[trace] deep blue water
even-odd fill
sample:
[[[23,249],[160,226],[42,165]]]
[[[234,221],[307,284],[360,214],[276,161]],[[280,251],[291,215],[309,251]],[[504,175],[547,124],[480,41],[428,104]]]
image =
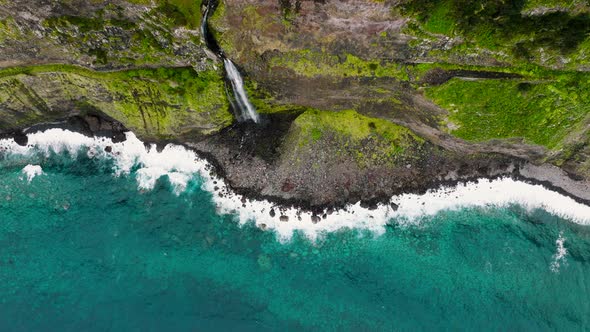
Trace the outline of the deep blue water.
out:
[[[177,197],[163,178],[152,191],[139,191],[134,175],[114,177],[107,163],[80,157],[76,162],[63,162],[69,158],[36,159],[46,173],[28,183],[21,172],[27,161],[0,161],[0,331],[179,331],[352,330],[399,331],[432,330],[590,330],[590,227],[577,225],[540,211],[526,212],[517,206],[506,208],[476,208],[442,212],[415,225],[399,225],[393,220],[383,236],[375,236],[361,230],[346,230],[324,235],[314,243],[297,234],[287,243],[278,242],[274,233],[246,225],[241,228],[233,217],[217,215],[211,201],[211,194],[200,189],[198,177],[193,180],[186,192]],[[559,237],[563,239],[568,254],[553,267]]]

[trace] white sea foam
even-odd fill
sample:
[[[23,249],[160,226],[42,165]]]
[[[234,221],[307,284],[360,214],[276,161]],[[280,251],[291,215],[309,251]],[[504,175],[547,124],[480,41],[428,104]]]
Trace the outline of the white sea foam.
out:
[[[79,153],[84,146],[89,157],[111,158],[114,162],[114,174],[118,176],[128,174],[136,167],[134,174],[140,189],[147,190],[152,189],[160,178],[167,177],[177,195],[186,190],[187,183],[197,175],[202,178],[202,188],[213,193],[212,199],[219,213],[235,215],[241,224],[251,222],[262,228],[275,230],[281,240],[290,239],[294,231],[300,231],[313,240],[320,234],[346,228],[360,228],[379,234],[384,232],[386,224],[395,218],[397,223],[413,223],[425,216],[434,215],[441,211],[470,207],[505,206],[516,203],[530,210],[541,208],[553,214],[580,224],[590,224],[590,207],[579,203],[568,197],[540,186],[505,178],[493,180],[482,179],[476,182],[430,191],[422,195],[406,194],[392,197],[390,201],[400,207],[395,210],[388,204],[380,205],[375,211],[361,207],[359,203],[348,206],[344,209],[324,214],[319,221],[309,213],[290,208],[281,208],[267,201],[248,200],[228,189],[223,180],[209,174],[210,165],[191,151],[176,145],[168,145],[159,153],[155,146],[147,147],[132,133],[128,132],[126,142],[114,143],[108,139],[86,137],[80,134],[58,129],[53,129],[40,133],[28,134],[29,142],[26,147],[19,146],[12,140],[0,140],[0,151],[7,150],[14,154],[28,154],[34,151],[40,151],[46,153],[67,151],[72,154]],[[273,217],[270,212],[272,208],[275,212]]]
[[[562,265],[567,263],[566,258],[568,252],[564,245],[566,239],[563,237],[563,233],[560,233],[556,241],[555,240],[556,248],[556,252],[552,257],[553,259],[550,265],[550,268],[552,272],[558,273],[560,269],[561,265]]]
[[[23,168],[22,171],[23,174],[26,175],[27,181],[30,183],[33,179],[34,178],[39,175],[42,175],[43,173],[42,167],[38,165],[33,165],[29,164]]]

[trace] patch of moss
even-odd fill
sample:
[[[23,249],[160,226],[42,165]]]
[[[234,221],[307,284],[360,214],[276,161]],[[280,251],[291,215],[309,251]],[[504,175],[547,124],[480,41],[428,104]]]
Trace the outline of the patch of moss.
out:
[[[299,13],[301,9],[301,0],[279,0],[279,4],[281,9],[281,14],[283,23],[287,26],[290,26]]]
[[[145,69],[111,72],[97,72],[75,66],[61,65],[48,65],[46,66],[19,67],[0,70],[0,78],[8,91],[16,88],[16,81],[23,82],[24,76],[35,76],[37,80],[27,80],[39,85],[26,87],[26,91],[45,93],[44,84],[54,84],[53,90],[60,93],[40,97],[40,100],[61,100],[75,103],[82,102],[99,110],[119,121],[141,136],[164,138],[174,138],[194,132],[205,134],[222,128],[232,123],[233,119],[225,93],[225,89],[222,77],[217,71],[196,72],[191,68],[169,68]],[[30,112],[37,112],[41,116],[51,111],[49,106],[45,111],[34,105]]]
[[[313,144],[323,139],[334,139],[338,141],[343,153],[351,154],[360,165],[367,164],[371,158],[371,163],[378,162],[395,162],[400,159],[411,158],[407,153],[409,148],[412,152],[423,144],[424,140],[406,128],[382,119],[372,118],[361,115],[353,110],[334,112],[311,109],[301,114],[293,123],[292,129],[296,134],[292,143],[298,148],[302,148],[309,144]]]
[[[219,26],[226,14],[226,8],[225,1],[223,0],[217,0],[217,5],[213,14],[209,16],[209,24],[213,26]]]
[[[325,53],[320,53],[309,50],[300,50],[281,54],[272,58],[269,63],[271,67],[285,67],[293,70],[297,73],[308,77],[321,76],[329,76],[344,77],[349,76],[354,77],[358,76],[373,77],[393,77],[401,79],[407,79],[406,75],[399,64],[392,62],[388,62],[377,60],[365,60],[350,54],[342,56],[338,56]]]
[[[455,23],[451,16],[451,4],[448,2],[444,2],[440,5],[435,7],[433,11],[429,13],[428,17],[424,23],[424,27],[427,31],[448,35],[452,35],[453,31],[455,27]]]
[[[158,0],[159,5],[155,10],[164,14],[172,20],[176,26],[185,26],[194,29],[200,28],[201,20],[201,0]]]
[[[280,103],[277,102],[275,98],[266,91],[259,88],[256,82],[251,80],[246,80],[244,85],[250,101],[258,113],[263,114],[280,113],[284,112],[303,113],[311,108],[299,105]]]
[[[561,142],[590,112],[590,75],[583,73],[571,73],[556,76],[551,81],[505,80],[481,80],[477,81],[454,79],[440,86],[426,88],[426,96],[451,112],[449,118],[458,128],[452,131],[454,135],[472,141],[482,141],[498,138],[523,137],[526,142],[542,145],[551,148],[559,147]]]
[[[8,39],[17,39],[21,33],[15,23],[14,19],[10,17],[7,18],[2,20],[0,20],[0,43],[3,42]]]

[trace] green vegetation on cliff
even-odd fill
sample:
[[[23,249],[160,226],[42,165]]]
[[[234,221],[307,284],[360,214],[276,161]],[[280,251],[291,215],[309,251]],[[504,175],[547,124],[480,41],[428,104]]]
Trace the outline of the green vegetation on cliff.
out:
[[[201,0],[158,0],[159,6],[154,10],[162,12],[168,17],[171,18],[176,25],[189,27],[193,29],[199,29],[201,22]]]
[[[352,110],[335,112],[310,109],[296,118],[292,125],[288,140],[290,148],[299,149],[304,149],[310,144],[320,144],[326,140],[331,141],[330,146],[338,148],[337,154],[351,154],[360,165],[386,163],[394,163],[411,158],[413,153],[422,146],[425,141],[408,129],[385,120],[364,116]]]
[[[567,135],[578,128],[582,120],[590,114],[590,75],[582,74],[571,74],[557,77],[553,80],[467,80],[455,78],[443,85],[427,88],[426,95],[450,112],[449,119],[452,124],[453,134],[467,140],[480,141],[497,138],[523,137],[528,143],[543,145],[549,148],[556,148]]]
[[[188,135],[206,134],[220,129],[230,124],[233,120],[225,93],[222,77],[217,71],[196,72],[191,68],[169,68],[145,69],[111,72],[98,72],[73,66],[61,65],[22,67],[0,70],[0,108],[7,110],[0,122],[1,129],[13,128],[64,117],[65,114],[90,111],[103,113],[121,122],[140,136],[151,138],[173,139]]]
[[[448,51],[436,51],[437,56],[453,54],[460,58],[460,54],[483,54],[483,48],[493,52],[502,60],[515,64],[522,62],[532,62],[544,65],[574,68],[584,61],[588,61],[587,56],[590,27],[590,7],[581,1],[557,1],[543,0],[528,1],[522,0],[514,1],[492,0],[414,0],[403,2],[401,10],[404,15],[416,18],[418,25],[410,24],[408,32],[424,37],[423,32],[447,35],[451,37],[462,37],[463,41]],[[574,61],[563,61],[564,57]]]
[[[201,21],[201,0],[143,0],[121,1],[93,0],[80,2],[62,1],[52,1],[46,4],[32,2],[20,10],[18,1],[14,3],[0,4],[0,42],[3,47],[1,60],[10,60],[11,64],[27,65],[37,63],[67,63],[98,68],[128,68],[140,66],[183,66],[200,64],[203,70],[205,56],[199,29]]]
[[[48,29],[52,37],[67,45],[74,46],[83,53],[95,57],[94,65],[111,65],[118,62],[124,65],[138,65],[150,63],[164,62],[170,57],[175,55],[172,45],[176,42],[200,44],[200,39],[195,35],[184,36],[185,41],[173,35],[176,27],[185,27],[191,29],[197,29],[200,24],[200,1],[183,0],[160,1],[158,6],[147,13],[143,14],[141,20],[133,19],[125,16],[123,7],[113,5],[107,6],[90,16],[81,16],[67,15],[51,17],[43,21],[43,26]]]
[[[377,60],[364,60],[351,54],[341,55],[339,56],[316,52],[309,50],[300,50],[281,54],[271,59],[269,63],[270,67],[283,67],[291,69],[300,75],[311,77],[318,76],[353,77],[357,76],[368,77],[394,77],[400,79],[408,79],[402,69],[403,65],[395,63]]]
[[[15,39],[19,37],[20,36],[20,32],[18,28],[15,23],[14,19],[10,17],[4,19],[0,19],[0,43],[2,43],[7,39]]]

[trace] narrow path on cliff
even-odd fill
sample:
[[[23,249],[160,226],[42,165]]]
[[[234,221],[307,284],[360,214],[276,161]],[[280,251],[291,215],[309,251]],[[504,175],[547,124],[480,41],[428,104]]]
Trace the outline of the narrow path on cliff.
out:
[[[235,114],[238,121],[242,122],[247,121],[252,121],[255,123],[260,123],[260,117],[251,103],[245,90],[242,77],[239,71],[233,62],[225,56],[224,52],[218,44],[215,38],[208,28],[208,19],[210,14],[215,11],[217,4],[215,0],[208,0],[203,13],[203,17],[201,25],[201,31],[207,48],[215,54],[222,62],[226,74],[226,78],[231,88],[231,93],[228,92],[228,96]]]

